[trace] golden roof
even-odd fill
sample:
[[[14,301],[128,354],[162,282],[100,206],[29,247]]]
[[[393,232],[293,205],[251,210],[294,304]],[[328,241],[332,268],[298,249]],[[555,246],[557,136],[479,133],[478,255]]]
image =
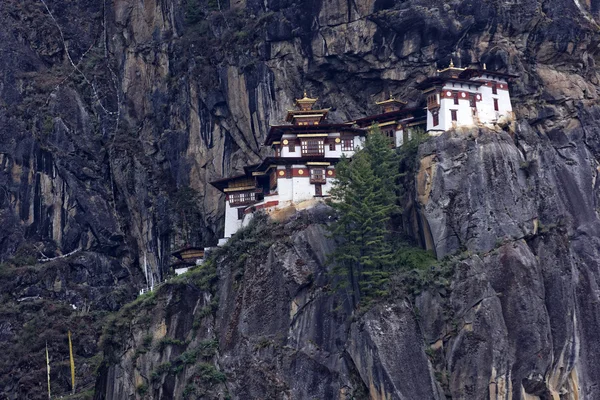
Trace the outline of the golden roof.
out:
[[[325,108],[327,109],[312,110],[314,109],[300,110],[287,110],[287,115],[285,120],[288,122],[292,122],[293,119],[297,118],[320,117],[320,121],[321,120],[325,119],[327,115],[331,108]]]
[[[453,59],[451,58],[449,66],[446,68],[441,70],[437,70],[438,73],[442,73],[450,70],[457,71],[463,71],[467,69],[465,68],[459,68],[454,66]]]
[[[394,98],[391,92],[390,91],[389,98],[389,99],[374,103],[377,105],[383,105],[396,103],[404,105],[408,104],[407,103],[406,101],[399,100]]]
[[[309,98],[307,95],[306,89],[304,92],[304,97],[300,99],[296,99],[295,102],[296,105],[311,105],[311,106],[319,99],[317,98]]]

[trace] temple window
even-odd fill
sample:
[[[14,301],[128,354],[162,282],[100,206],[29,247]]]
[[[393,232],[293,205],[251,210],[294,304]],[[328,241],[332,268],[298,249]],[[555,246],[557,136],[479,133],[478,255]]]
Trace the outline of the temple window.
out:
[[[237,216],[238,220],[242,220],[244,217],[244,209],[245,208],[241,207],[237,209]]]
[[[325,172],[324,168],[312,168],[310,171],[310,183],[314,184],[317,183],[325,183],[326,181]]]
[[[253,192],[241,192],[239,193],[233,193],[229,195],[229,202],[231,206],[247,205],[256,201],[256,194]]]
[[[492,85],[492,94],[497,94],[497,85],[498,84],[494,83]]]
[[[286,168],[286,174],[285,172],[286,179],[291,179],[293,176],[292,170],[291,166],[287,165]]]
[[[336,147],[334,142],[333,142],[329,144],[329,149],[330,151],[334,151],[336,150],[335,147]]]
[[[352,139],[342,139],[342,151],[350,151],[354,150],[354,140]]]
[[[289,145],[289,152],[293,152],[291,153],[295,152],[295,144],[294,142],[290,142]]]
[[[438,126],[439,124],[439,116],[437,112],[432,114],[433,122],[433,126]]]
[[[301,144],[302,156],[324,156],[324,141],[321,139],[309,139],[307,140],[303,140]]]
[[[453,121],[457,121],[457,110],[450,110],[451,112],[451,120]]]
[[[470,107],[475,108],[476,106],[476,97],[473,95],[471,95],[469,99],[470,103]]]
[[[456,92],[453,94],[454,104],[457,105],[459,104],[459,96],[458,92]]]
[[[439,105],[437,97],[437,94],[433,94],[433,95],[428,96],[427,101],[428,108],[431,108],[435,107]]]
[[[494,109],[495,111],[499,111],[499,108],[498,99],[493,99],[494,105]]]

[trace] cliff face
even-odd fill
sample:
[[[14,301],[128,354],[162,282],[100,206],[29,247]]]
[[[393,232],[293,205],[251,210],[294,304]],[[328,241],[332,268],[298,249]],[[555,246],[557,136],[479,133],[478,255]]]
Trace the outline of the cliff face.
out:
[[[326,236],[324,225],[331,217],[327,206],[302,213],[283,223],[261,221],[220,251],[215,265],[204,266],[194,273],[178,278],[162,287],[154,299],[139,303],[119,315],[104,337],[107,362],[99,377],[96,398],[120,399],[135,395],[145,398],[268,398],[273,399],[350,398],[444,398],[424,349],[421,335],[410,303],[401,299],[387,304],[380,304],[365,313],[353,315],[350,294],[341,288],[325,260],[335,243]],[[210,342],[212,351],[205,352]]]
[[[599,395],[593,383],[599,378],[596,363],[598,344],[597,335],[588,328],[596,324],[598,313],[596,296],[598,253],[598,221],[596,211],[597,192],[596,179],[598,161],[591,143],[597,142],[598,131],[578,125],[542,137],[525,121],[517,126],[514,138],[503,132],[470,131],[451,133],[421,146],[421,169],[418,181],[419,198],[439,258],[461,250],[463,260],[456,264],[449,303],[457,325],[452,339],[438,341],[444,349],[440,355],[448,367],[450,389],[461,398],[481,398],[488,392],[500,398],[593,398]],[[436,322],[437,315],[425,312],[424,335],[430,343],[443,338],[444,332]],[[440,299],[426,297],[420,306],[435,309]],[[582,124],[586,117],[580,114]]]
[[[143,258],[157,281],[165,274],[170,249],[186,242],[213,244],[222,225],[222,201],[206,182],[232,173],[268,152],[260,146],[270,124],[278,123],[302,88],[321,98],[322,105],[336,107],[330,118],[340,121],[374,112],[372,103],[389,91],[416,104],[421,97],[413,85],[453,59],[463,65],[480,62],[521,75],[511,86],[518,125],[510,138],[506,133],[460,132],[429,141],[421,150],[415,217],[414,232],[440,257],[462,251],[465,259],[454,278],[453,294],[442,302],[434,292],[420,299],[423,336],[438,349],[433,364],[446,365],[449,390],[458,398],[475,398],[488,390],[499,398],[508,391],[515,399],[563,391],[594,399],[598,378],[592,364],[596,351],[597,198],[596,178],[599,156],[598,78],[594,63],[598,57],[598,3],[594,1],[431,1],[218,1],[186,0],[82,2],[5,0],[0,5],[0,71],[0,255],[3,302],[0,342],[17,350],[26,331],[38,339],[29,354],[35,360],[43,358],[43,332],[51,327],[56,306],[64,318],[100,325],[106,312],[120,308],[145,283]],[[352,390],[368,383],[383,364],[392,369],[394,362],[374,361],[366,349],[387,344],[367,333],[354,341],[343,337],[344,348],[355,349],[352,360],[331,368],[346,377]],[[42,367],[19,353],[19,368],[3,363],[2,397],[23,398],[41,396]],[[403,304],[363,317],[365,331],[397,317],[398,332],[413,332]],[[393,380],[400,376],[388,371],[377,376],[387,392],[404,399],[421,397]],[[95,354],[99,328],[94,328],[80,356],[85,363]],[[458,327],[443,328],[442,308],[460,317]],[[73,257],[36,265],[36,260],[75,252]],[[276,377],[290,386],[291,368]],[[45,323],[27,326],[36,317]],[[410,345],[413,335],[400,335]],[[418,376],[427,376],[423,362]],[[340,383],[324,385],[338,391]],[[27,381],[33,370],[36,384]],[[456,338],[447,332],[460,329]],[[67,325],[55,329],[62,335]]]

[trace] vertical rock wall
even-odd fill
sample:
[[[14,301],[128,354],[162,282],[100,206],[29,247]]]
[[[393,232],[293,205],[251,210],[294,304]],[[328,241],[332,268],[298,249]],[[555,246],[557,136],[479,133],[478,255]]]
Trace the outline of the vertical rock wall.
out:
[[[443,353],[452,345],[478,347],[477,357],[444,356],[451,369],[449,384],[456,397],[485,393],[511,393],[517,399],[565,390],[595,397],[595,373],[596,281],[598,121],[596,60],[598,4],[594,2],[524,0],[512,2],[437,1],[433,0],[344,2],[159,0],[155,1],[4,1],[0,4],[0,161],[0,262],[12,261],[26,249],[35,258],[60,256],[79,249],[94,256],[63,264],[69,271],[84,268],[91,282],[100,281],[115,257],[120,263],[116,287],[104,286],[103,293],[115,300],[111,306],[98,305],[97,311],[118,307],[145,284],[144,258],[156,280],[163,278],[171,249],[187,242],[214,244],[222,224],[222,197],[207,182],[231,173],[269,153],[261,144],[270,124],[277,124],[303,89],[320,98],[321,105],[335,108],[330,117],[337,122],[376,112],[373,103],[390,91],[416,105],[421,100],[415,84],[453,59],[463,65],[485,62],[490,69],[504,69],[521,76],[511,85],[518,124],[512,139],[506,133],[464,132],[439,138],[424,146],[420,187],[422,235],[439,257],[463,251],[468,268],[481,268],[485,296],[474,292],[465,300],[451,300],[452,311],[461,315],[475,303],[494,311],[479,323],[497,327],[498,341],[481,340],[444,342]],[[510,315],[535,314],[540,305],[503,280],[529,281],[548,312],[517,323],[530,327],[531,319],[541,319],[540,328],[515,329]],[[14,304],[33,283],[21,280],[18,287],[8,286],[5,302]],[[470,367],[490,372],[468,385]],[[385,390],[405,390],[390,377]],[[67,277],[63,288],[75,290],[79,283]],[[534,362],[530,347],[539,347],[540,358]],[[437,331],[426,334],[429,338],[445,340]],[[433,316],[438,295],[430,293]],[[478,360],[498,359],[484,368]],[[369,356],[356,354],[357,361],[368,362]],[[357,371],[364,380],[373,374]],[[183,207],[190,197],[195,207]],[[429,326],[444,326],[434,319]],[[516,293],[508,300],[504,292]]]

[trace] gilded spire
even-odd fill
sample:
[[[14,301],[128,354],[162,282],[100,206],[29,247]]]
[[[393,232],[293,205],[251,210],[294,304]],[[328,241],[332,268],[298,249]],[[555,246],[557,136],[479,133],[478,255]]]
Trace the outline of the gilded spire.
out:
[[[385,100],[377,102],[375,104],[383,107],[384,108],[384,112],[388,112],[397,110],[401,108],[402,106],[406,104],[406,102],[404,101],[399,100],[395,99],[391,90],[389,92],[389,98]]]
[[[456,67],[454,63],[452,58],[451,57],[450,62],[448,67],[441,70],[437,70],[438,73],[442,73],[448,71],[454,71],[454,72],[458,71],[462,71],[466,69],[467,68],[462,68]]]
[[[299,99],[296,99],[295,103],[297,107],[301,110],[310,110],[319,98],[309,98],[305,89],[303,95],[303,98]]]

